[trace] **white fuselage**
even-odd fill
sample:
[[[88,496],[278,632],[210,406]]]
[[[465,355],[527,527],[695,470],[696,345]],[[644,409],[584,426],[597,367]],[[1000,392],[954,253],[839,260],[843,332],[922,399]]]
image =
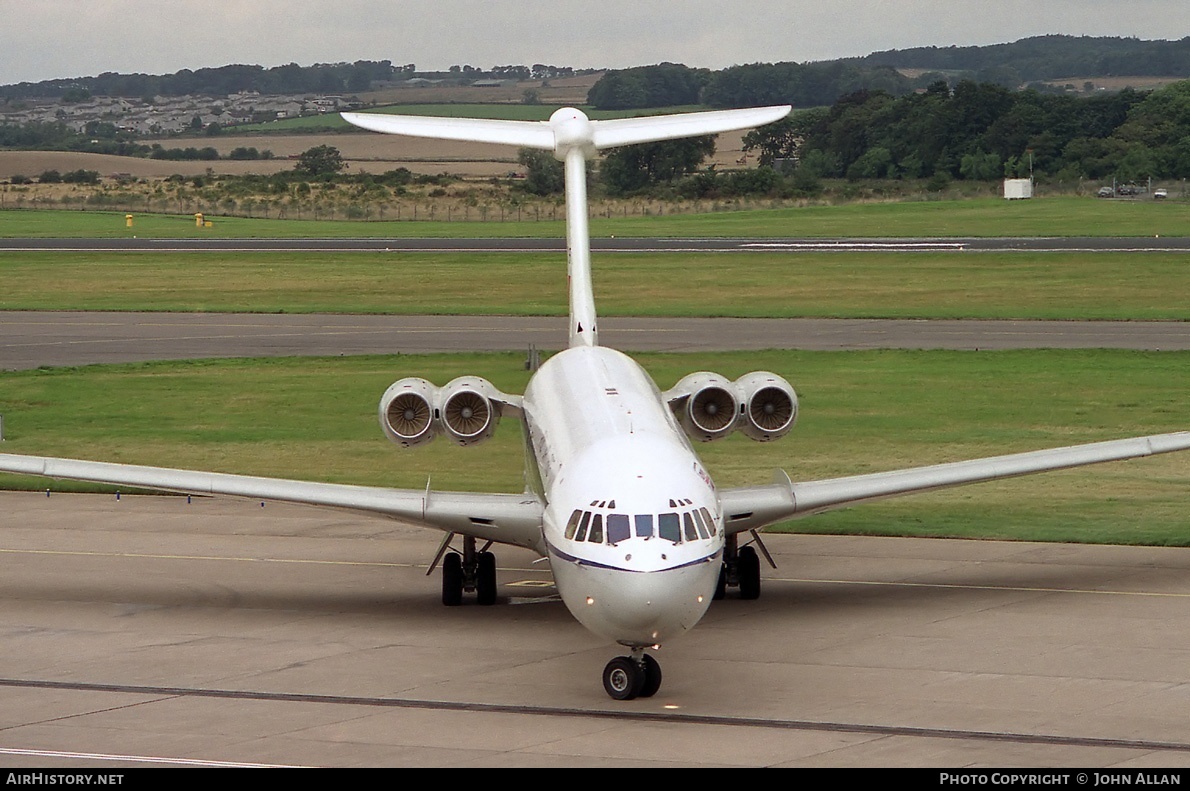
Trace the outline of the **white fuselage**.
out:
[[[628,356],[603,346],[578,346],[551,357],[534,376],[523,397],[524,423],[545,502],[543,541],[561,597],[575,617],[594,633],[628,646],[657,645],[692,628],[704,614],[715,592],[724,548],[723,520],[714,486],[650,377]]]

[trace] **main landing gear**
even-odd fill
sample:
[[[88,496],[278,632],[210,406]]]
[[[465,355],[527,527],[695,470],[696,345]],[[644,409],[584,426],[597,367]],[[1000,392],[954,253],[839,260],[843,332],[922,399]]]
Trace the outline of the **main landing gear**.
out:
[[[738,544],[738,535],[729,535],[725,541],[724,558],[714,598],[717,600],[725,598],[727,587],[738,587],[741,600],[755,600],[760,597],[761,587],[759,548],[772,568],[776,566],[756,531],[751,531],[754,540],[741,548]]]
[[[445,606],[460,606],[464,592],[475,592],[477,604],[487,606],[494,604],[496,600],[497,585],[495,556],[489,549],[493,543],[488,541],[481,550],[477,551],[475,537],[464,537],[462,554],[452,551],[446,553],[453,535],[449,533],[438,553],[442,560],[442,601]],[[435,567],[432,563],[430,573]]]
[[[659,664],[652,656],[645,654],[643,647],[635,647],[631,656],[622,656],[612,659],[605,667],[603,674],[603,682],[605,690],[610,697],[617,700],[630,700],[640,697],[652,697],[659,690],[662,680],[662,674]]]

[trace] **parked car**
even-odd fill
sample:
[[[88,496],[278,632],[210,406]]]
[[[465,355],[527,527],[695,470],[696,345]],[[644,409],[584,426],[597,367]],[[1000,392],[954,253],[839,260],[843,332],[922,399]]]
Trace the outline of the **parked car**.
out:
[[[1109,198],[1114,197],[1115,193],[1112,187],[1104,186],[1098,190],[1097,196],[1101,198]]]
[[[1152,197],[1156,200],[1165,200],[1168,196],[1167,190],[1163,188],[1158,188],[1160,189],[1155,190]]]

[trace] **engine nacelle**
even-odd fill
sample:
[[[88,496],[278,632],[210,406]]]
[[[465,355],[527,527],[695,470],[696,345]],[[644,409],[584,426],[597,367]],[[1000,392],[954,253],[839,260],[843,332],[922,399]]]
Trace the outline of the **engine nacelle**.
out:
[[[717,374],[709,372],[698,372],[686,376],[666,394],[684,431],[692,439],[704,442],[720,439],[729,435],[736,427],[741,411],[741,400],[739,391],[730,381]]]
[[[788,433],[797,421],[798,403],[796,392],[785,379],[770,372],[759,371],[747,374],[737,379],[734,384],[743,399],[743,408],[739,423],[740,430],[755,441],[769,441],[778,439]]]
[[[433,439],[436,433],[435,411],[439,390],[433,384],[423,378],[409,377],[396,382],[387,389],[379,403],[379,417],[381,426],[388,439],[404,447],[415,447],[426,443]]]
[[[491,437],[503,412],[510,408],[515,414],[519,407],[519,397],[504,395],[483,377],[458,377],[440,389],[423,378],[411,377],[397,381],[386,390],[379,404],[380,424],[386,436],[395,443],[408,448],[421,446],[441,433],[457,444],[465,446],[479,443]]]
[[[439,391],[438,416],[444,434],[457,444],[464,446],[476,444],[490,438],[493,434],[501,414],[501,393],[489,382],[481,377],[465,376],[454,379]]]

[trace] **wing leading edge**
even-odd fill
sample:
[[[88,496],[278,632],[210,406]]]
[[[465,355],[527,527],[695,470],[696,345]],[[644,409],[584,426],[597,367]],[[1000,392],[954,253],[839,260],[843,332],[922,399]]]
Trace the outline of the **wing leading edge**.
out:
[[[720,493],[727,532],[734,533],[755,529],[786,519],[819,513],[864,502],[968,484],[1105,462],[1116,461],[1190,449],[1190,431],[1184,431],[971,460],[816,481],[794,483],[782,472],[778,471],[778,480],[769,485],[728,489]]]
[[[534,495],[421,491],[303,481],[48,457],[0,454],[0,472],[24,474],[202,495],[224,495],[337,508],[383,516],[459,534],[540,551],[542,547],[542,503]]]

